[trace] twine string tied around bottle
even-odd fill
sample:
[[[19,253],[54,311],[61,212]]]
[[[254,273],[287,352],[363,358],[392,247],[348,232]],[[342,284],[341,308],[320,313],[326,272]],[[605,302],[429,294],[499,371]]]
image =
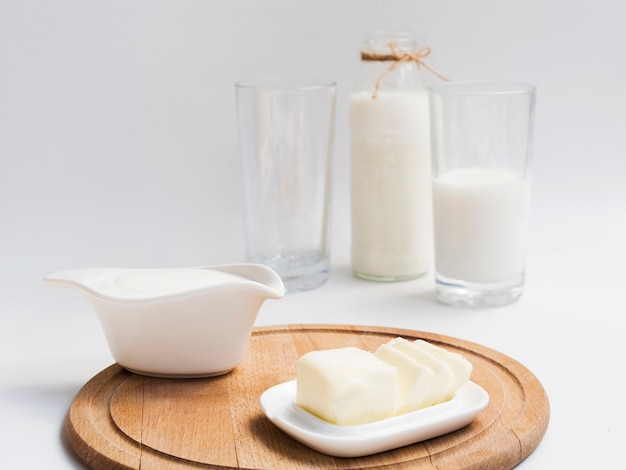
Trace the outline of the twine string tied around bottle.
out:
[[[423,47],[413,52],[409,52],[401,49],[397,46],[396,42],[392,40],[389,44],[391,50],[391,54],[383,54],[371,52],[361,52],[361,59],[364,61],[394,61],[389,67],[379,78],[376,83],[376,88],[371,98],[375,99],[378,97],[380,89],[386,77],[396,69],[400,65],[405,62],[415,62],[418,67],[422,66],[439,78],[445,81],[449,81],[449,79],[442,75],[427,64],[423,59],[430,55],[431,49],[428,47]]]

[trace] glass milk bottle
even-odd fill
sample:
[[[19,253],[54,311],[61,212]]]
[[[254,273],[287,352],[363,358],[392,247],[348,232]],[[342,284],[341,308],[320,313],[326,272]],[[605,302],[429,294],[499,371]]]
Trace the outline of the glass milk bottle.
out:
[[[429,109],[428,94],[422,67],[407,54],[419,55],[428,49],[418,50],[414,34],[406,32],[374,32],[366,36],[361,52],[361,70],[355,88],[350,97],[351,205],[352,253],[352,270],[357,277],[380,281],[398,281],[416,278],[431,270],[433,260]]]

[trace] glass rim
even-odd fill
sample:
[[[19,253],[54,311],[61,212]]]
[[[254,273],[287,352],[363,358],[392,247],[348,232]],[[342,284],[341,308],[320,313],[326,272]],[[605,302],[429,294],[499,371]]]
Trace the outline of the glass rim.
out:
[[[336,87],[336,81],[329,79],[307,78],[260,78],[256,79],[244,80],[235,83],[236,89],[243,89],[264,91],[273,92],[287,92],[302,91],[317,90]]]
[[[439,83],[429,86],[429,93],[444,95],[448,94],[453,95],[479,96],[484,95],[505,95],[528,94],[534,94],[536,90],[536,86],[532,84],[524,82],[485,81],[480,81],[455,81]]]

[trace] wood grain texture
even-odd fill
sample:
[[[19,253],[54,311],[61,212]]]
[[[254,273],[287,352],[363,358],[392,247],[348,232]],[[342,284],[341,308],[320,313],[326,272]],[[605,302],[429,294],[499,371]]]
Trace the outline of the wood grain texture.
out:
[[[77,394],[68,413],[66,425],[70,444],[80,458],[90,467],[100,469],[287,469],[367,469],[371,468],[420,469],[508,469],[515,466],[532,452],[543,437],[549,421],[549,401],[542,386],[530,371],[512,358],[480,345],[458,339],[430,333],[392,328],[324,325],[288,325],[255,328],[244,362],[229,374],[220,377],[200,379],[159,379],[132,374],[115,364],[95,376]],[[308,448],[283,433],[265,418],[259,404],[259,396],[269,387],[296,377],[297,358],[309,351],[354,345],[373,352],[379,345],[399,336],[412,340],[420,338],[462,354],[474,365],[472,380],[482,386],[490,394],[490,402],[471,424],[453,433],[398,449],[366,457],[347,459],[331,457]]]

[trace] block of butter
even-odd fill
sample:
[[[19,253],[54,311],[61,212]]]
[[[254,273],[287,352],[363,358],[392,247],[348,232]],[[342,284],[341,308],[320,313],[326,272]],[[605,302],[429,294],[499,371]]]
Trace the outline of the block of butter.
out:
[[[297,367],[297,381],[296,404],[316,416],[328,422],[339,425],[353,425],[364,424],[397,415],[398,379],[398,368],[388,364],[372,353],[355,347],[346,348],[312,351],[300,357]]]
[[[334,424],[347,425],[363,424],[428,407],[452,399],[458,390],[469,380],[472,370],[472,364],[460,355],[422,340],[410,341],[403,338],[395,338],[377,349],[375,353],[352,347],[309,352],[301,357],[298,362],[296,396],[297,405],[324,420]]]

